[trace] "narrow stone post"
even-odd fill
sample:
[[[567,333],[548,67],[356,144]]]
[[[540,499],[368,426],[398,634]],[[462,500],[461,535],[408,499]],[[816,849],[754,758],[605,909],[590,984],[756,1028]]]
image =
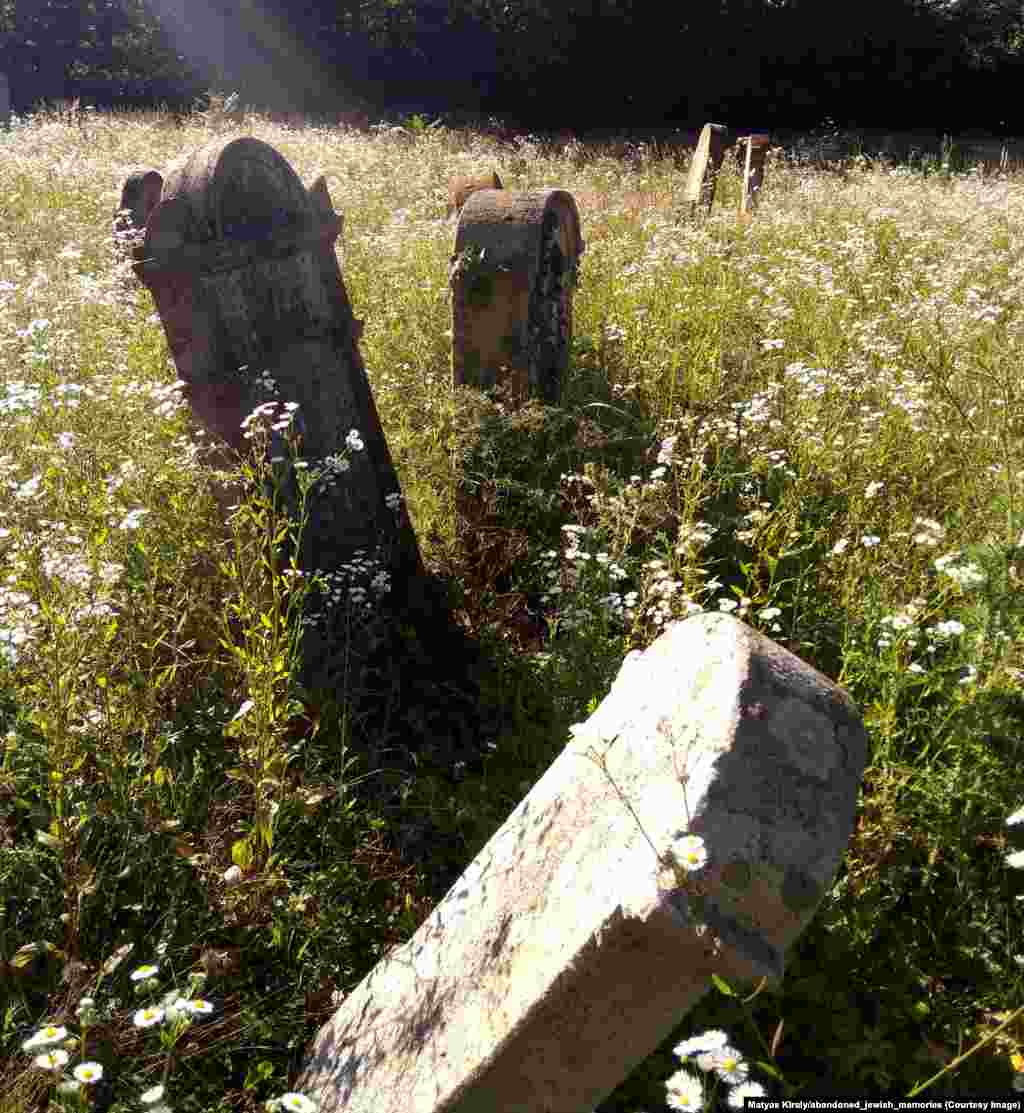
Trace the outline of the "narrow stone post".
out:
[[[629,653],[611,691],[411,939],[382,960],[351,992],[319,1034],[294,1089],[318,1102],[320,1113],[580,1113],[594,1108],[658,1046],[709,988],[712,973],[740,981],[783,975],[785,953],[809,922],[833,881],[852,829],[868,744],[861,718],[845,693],[813,668],[733,617],[715,612],[674,624],[645,651]],[[689,834],[702,838],[707,862],[684,877],[667,863],[667,853]]]
[[[0,127],[6,129],[10,128],[11,105],[9,80],[5,72],[0,72]]]
[[[742,191],[739,211],[741,219],[749,219],[758,203],[760,191],[763,185],[765,161],[770,139],[768,134],[753,134],[737,140],[744,166]]]

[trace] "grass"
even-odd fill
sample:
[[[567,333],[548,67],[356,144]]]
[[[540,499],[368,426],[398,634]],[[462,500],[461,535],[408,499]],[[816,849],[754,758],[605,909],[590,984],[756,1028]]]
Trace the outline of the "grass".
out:
[[[1024,179],[955,169],[947,157],[901,167],[860,156],[821,170],[773,150],[757,218],[737,224],[738,174],[727,164],[710,219],[682,221],[685,161],[658,147],[560,145],[422,125],[363,134],[215,111],[175,121],[157,114],[39,113],[3,136],[0,166],[0,642],[0,1113],[45,1109],[53,1102],[107,1109],[252,1110],[284,1096],[283,1108],[309,1108],[292,1090],[308,1042],[345,993],[422,921],[607,691],[624,655],[696,609],[729,609],[847,688],[862,710],[872,745],[854,834],[833,890],[791,954],[785,979],[738,1005],[723,982],[599,1108],[601,1113],[688,1107],[674,1047],[735,1082],[745,1052],[784,1094],[841,1088],[868,1097],[902,1097],[918,1086],[931,1098],[1010,1090],[1023,1043],[1020,875],[1007,868],[1007,816],[1021,804],[1024,397],[1020,388]],[[446,577],[456,615],[483,649],[479,662],[447,688],[418,680],[414,637],[407,668],[363,669],[335,701],[305,703],[290,681],[302,592],[278,556],[284,523],[257,451],[230,489],[243,495],[227,536],[211,476],[201,465],[150,298],[115,261],[109,221],[129,169],[164,165],[218,133],[261,137],[280,151],[308,184],[322,171],[346,228],[340,254],[377,406],[428,565]],[[586,241],[563,407],[519,409],[450,384],[447,183],[452,176],[493,167],[509,189],[556,184],[576,196]],[[344,603],[360,622],[365,602]]]

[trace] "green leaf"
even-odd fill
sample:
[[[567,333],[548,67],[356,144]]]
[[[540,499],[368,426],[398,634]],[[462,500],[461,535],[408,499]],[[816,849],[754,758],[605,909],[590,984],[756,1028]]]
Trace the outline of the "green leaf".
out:
[[[712,974],[712,981],[715,987],[725,996],[733,997],[737,996],[736,992],[732,989],[726,981],[717,974]]]
[[[232,846],[231,851],[232,861],[243,870],[248,870],[252,862],[253,858],[252,848],[249,839],[247,838],[236,841]]]
[[[268,1061],[264,1060],[248,1068],[245,1080],[243,1085],[246,1090],[254,1089],[259,1085],[272,1077],[274,1072],[274,1065]]]

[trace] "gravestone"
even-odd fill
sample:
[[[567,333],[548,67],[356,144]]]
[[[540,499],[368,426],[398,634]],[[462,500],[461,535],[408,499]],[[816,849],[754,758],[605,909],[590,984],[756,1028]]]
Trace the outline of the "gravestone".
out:
[[[713,203],[717,179],[724,156],[727,130],[725,125],[708,123],[702,129],[691,165],[683,198],[689,203],[689,215],[693,218],[700,208],[706,213],[710,213]]]
[[[572,334],[572,298],[577,282],[579,258],[584,249],[575,199],[563,190],[510,191],[490,189],[473,192],[467,199],[456,229],[450,281],[452,292],[452,364],[454,385],[469,385],[485,390],[504,384],[519,401],[531,396],[553,405],[560,401]]]
[[[496,171],[492,171],[491,174],[466,177],[458,177],[451,180],[449,187],[449,201],[446,215],[450,217],[452,214],[459,215],[468,197],[473,193],[480,190],[503,189],[502,183]]]
[[[357,985],[318,1035],[294,1089],[317,1101],[321,1113],[582,1113],[595,1107],[654,1050],[709,988],[712,972],[744,983],[759,976],[782,977],[786,950],[804,930],[832,883],[851,832],[868,745],[862,722],[846,694],[813,668],[731,616],[705,613],[674,624],[645,651],[628,654],[612,690],[409,941],[392,952]],[[703,838],[707,864],[683,881],[704,899],[699,911],[673,871],[656,860],[688,833]],[[603,756],[608,777],[587,754]]]
[[[749,218],[759,201],[764,178],[764,169],[770,136],[765,134],[753,134],[737,140],[741,158],[743,162],[743,185],[739,212],[741,218]]]
[[[966,144],[964,152],[966,162],[970,165],[977,166],[983,174],[1001,173],[1007,171],[1009,166],[1009,148],[1007,143],[1002,140],[979,141]]]
[[[11,104],[10,95],[10,86],[8,77],[5,72],[0,72],[0,127],[6,129],[10,127]]]
[[[192,416],[218,439],[232,464],[250,451],[240,424],[260,403],[297,403],[293,424],[301,435],[300,455],[318,468],[345,450],[349,431],[355,429],[365,449],[349,452],[349,471],[327,469],[310,491],[298,565],[307,576],[318,570],[333,577],[342,599],[364,593],[357,609],[366,643],[380,642],[398,618],[422,630],[448,630],[437,593],[428,581],[358,348],[361,323],[354,318],[333,247],[342,226],[321,176],[307,191],[286,159],[270,146],[253,138],[219,139],[173,164],[164,175],[161,199],[149,215],[143,245],[134,251],[136,276],[152,291]],[[305,631],[299,684],[311,689],[334,688],[344,668],[351,616],[346,605],[330,608],[315,589],[306,600],[305,616],[325,615]],[[298,489],[282,433],[274,433],[267,455],[285,460],[274,467],[284,484],[286,505],[294,521],[298,515]]]
[[[113,222],[115,249],[119,255],[129,251],[141,241],[149,215],[159,202],[163,183],[162,175],[156,170],[148,169],[134,172],[125,180],[118,209],[115,213]]]

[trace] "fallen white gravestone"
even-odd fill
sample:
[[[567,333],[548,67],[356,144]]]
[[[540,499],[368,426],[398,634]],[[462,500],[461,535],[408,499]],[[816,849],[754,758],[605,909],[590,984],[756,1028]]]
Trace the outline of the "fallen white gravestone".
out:
[[[727,614],[702,614],[671,626],[646,652],[629,654],[607,697],[414,935],[371,971],[321,1030],[296,1088],[319,1103],[320,1113],[577,1113],[594,1108],[673,1030],[708,989],[712,972],[743,981],[762,975],[782,976],[785,950],[806,926],[833,879],[851,831],[868,744],[859,715],[842,689],[788,652]],[[623,799],[628,800],[660,855],[687,833],[701,836],[709,859],[697,877],[706,892],[701,918],[713,932],[698,932],[687,894],[663,871]],[[603,754],[614,786],[586,753]]]

